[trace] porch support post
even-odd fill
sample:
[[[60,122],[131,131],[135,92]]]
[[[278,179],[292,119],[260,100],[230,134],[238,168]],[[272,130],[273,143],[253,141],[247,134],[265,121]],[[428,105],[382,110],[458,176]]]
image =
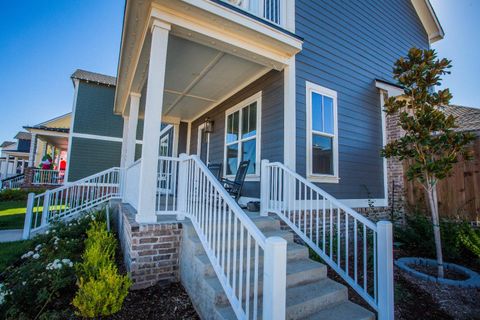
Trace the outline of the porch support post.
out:
[[[136,138],[138,118],[140,100],[141,94],[131,92],[130,95],[130,112],[128,118],[127,131],[126,140],[125,138],[125,133],[123,143],[125,143],[125,153],[126,151],[125,160],[125,167],[128,167],[134,163],[135,159]],[[160,101],[160,108],[162,107]],[[144,132],[145,135],[145,129]]]
[[[3,169],[1,174],[2,178],[3,179],[7,178],[9,163],[9,157],[11,156],[7,155],[6,154],[5,160],[5,164],[2,169]]]
[[[13,174],[15,175],[17,174],[18,158],[19,157],[14,157],[13,168]]]
[[[161,127],[166,62],[170,25],[155,19],[152,26],[152,37],[151,44],[145,107],[142,155],[142,160],[140,168],[138,211],[136,217],[137,223],[157,223],[156,211],[157,175],[159,151],[159,143]]]
[[[37,138],[35,133],[32,133],[31,135],[31,139],[29,155],[28,165],[29,167],[33,167],[34,165],[35,156],[36,152]]]
[[[289,64],[284,69],[284,164],[293,171],[296,171],[296,99],[296,87],[295,56],[289,59]]]

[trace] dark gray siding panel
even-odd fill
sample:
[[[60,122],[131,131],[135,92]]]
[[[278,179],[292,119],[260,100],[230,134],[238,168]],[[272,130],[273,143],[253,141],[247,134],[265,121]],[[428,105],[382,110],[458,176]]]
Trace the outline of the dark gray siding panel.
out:
[[[71,147],[69,151],[69,181],[74,181],[113,167],[116,167],[120,165],[121,143],[101,140],[88,139],[73,137]]]
[[[135,151],[135,161],[141,158],[142,150],[142,144],[136,144]]]
[[[184,122],[180,122],[179,126],[179,130],[178,149],[178,154],[185,153],[186,151],[187,141],[188,127],[188,123]]]
[[[304,38],[303,50],[296,56],[296,93],[297,155],[296,168],[298,173],[306,175],[306,127],[305,82],[309,81],[334,90],[338,92],[339,162],[340,184],[319,184],[328,192],[341,199],[383,198],[383,163],[379,154],[382,144],[381,111],[379,94],[373,83],[377,78],[392,82],[392,70],[395,60],[406,54],[410,47],[415,46],[422,48],[428,48],[428,38],[418,17],[410,1],[403,0],[323,1],[296,0],[296,34]]]
[[[111,87],[92,83],[88,83],[81,81],[79,84],[76,106],[73,132],[114,137],[122,137],[123,127],[123,117],[113,114],[114,97],[115,93],[115,87]]]
[[[214,131],[210,137],[209,161],[214,163],[223,162],[224,150],[225,118],[225,111],[262,90],[261,129],[261,158],[270,160],[283,162],[283,155],[284,113],[283,72],[271,71],[222,103],[217,107],[211,110],[192,123],[191,131],[190,152],[196,155],[197,144],[198,126],[202,124],[207,116],[214,121]],[[242,196],[259,198],[260,186],[258,182],[246,182],[244,188]]]

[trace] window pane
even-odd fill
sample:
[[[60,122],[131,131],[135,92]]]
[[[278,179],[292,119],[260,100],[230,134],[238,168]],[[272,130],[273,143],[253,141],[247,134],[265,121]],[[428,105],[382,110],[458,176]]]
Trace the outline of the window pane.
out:
[[[242,161],[246,160],[250,160],[250,163],[247,172],[247,174],[253,174],[255,173],[256,163],[256,139],[252,139],[250,140],[242,143]]]
[[[333,169],[333,139],[329,137],[320,136],[320,135],[313,134],[312,137],[313,150],[312,151],[312,174],[327,174],[332,175],[334,174]]]
[[[314,92],[312,94],[312,129],[316,131],[322,131],[324,130],[323,125],[322,104],[322,95],[321,95]]]
[[[257,104],[258,103],[254,102],[242,110],[242,138],[248,138],[256,135],[256,120]]]
[[[238,140],[239,126],[239,111],[236,112],[228,116],[227,121],[227,143],[231,142],[236,141]]]
[[[333,106],[333,99],[329,97],[324,97],[324,132],[332,134],[334,134],[334,125]]]
[[[238,144],[232,144],[234,145],[227,146],[226,165],[226,174],[229,175],[235,175],[237,171],[238,165]]]

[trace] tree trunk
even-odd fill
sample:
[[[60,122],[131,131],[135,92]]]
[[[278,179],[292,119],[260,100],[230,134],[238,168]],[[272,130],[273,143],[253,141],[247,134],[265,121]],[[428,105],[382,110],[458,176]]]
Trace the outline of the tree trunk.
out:
[[[440,231],[438,205],[437,195],[436,184],[432,185],[427,191],[428,198],[430,206],[432,217],[434,237],[436,250],[437,264],[438,277],[443,279],[444,275],[443,260],[441,239],[441,235]]]

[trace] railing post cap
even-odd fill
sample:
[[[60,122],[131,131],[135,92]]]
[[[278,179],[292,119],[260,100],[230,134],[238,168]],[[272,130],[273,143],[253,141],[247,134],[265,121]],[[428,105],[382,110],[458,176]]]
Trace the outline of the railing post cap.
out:
[[[266,239],[266,243],[272,246],[278,247],[282,247],[287,245],[287,241],[283,238],[276,236],[271,236],[273,237],[269,237]]]
[[[392,225],[393,224],[389,221],[385,220],[380,220],[382,221],[377,222],[377,226],[387,227]]]

